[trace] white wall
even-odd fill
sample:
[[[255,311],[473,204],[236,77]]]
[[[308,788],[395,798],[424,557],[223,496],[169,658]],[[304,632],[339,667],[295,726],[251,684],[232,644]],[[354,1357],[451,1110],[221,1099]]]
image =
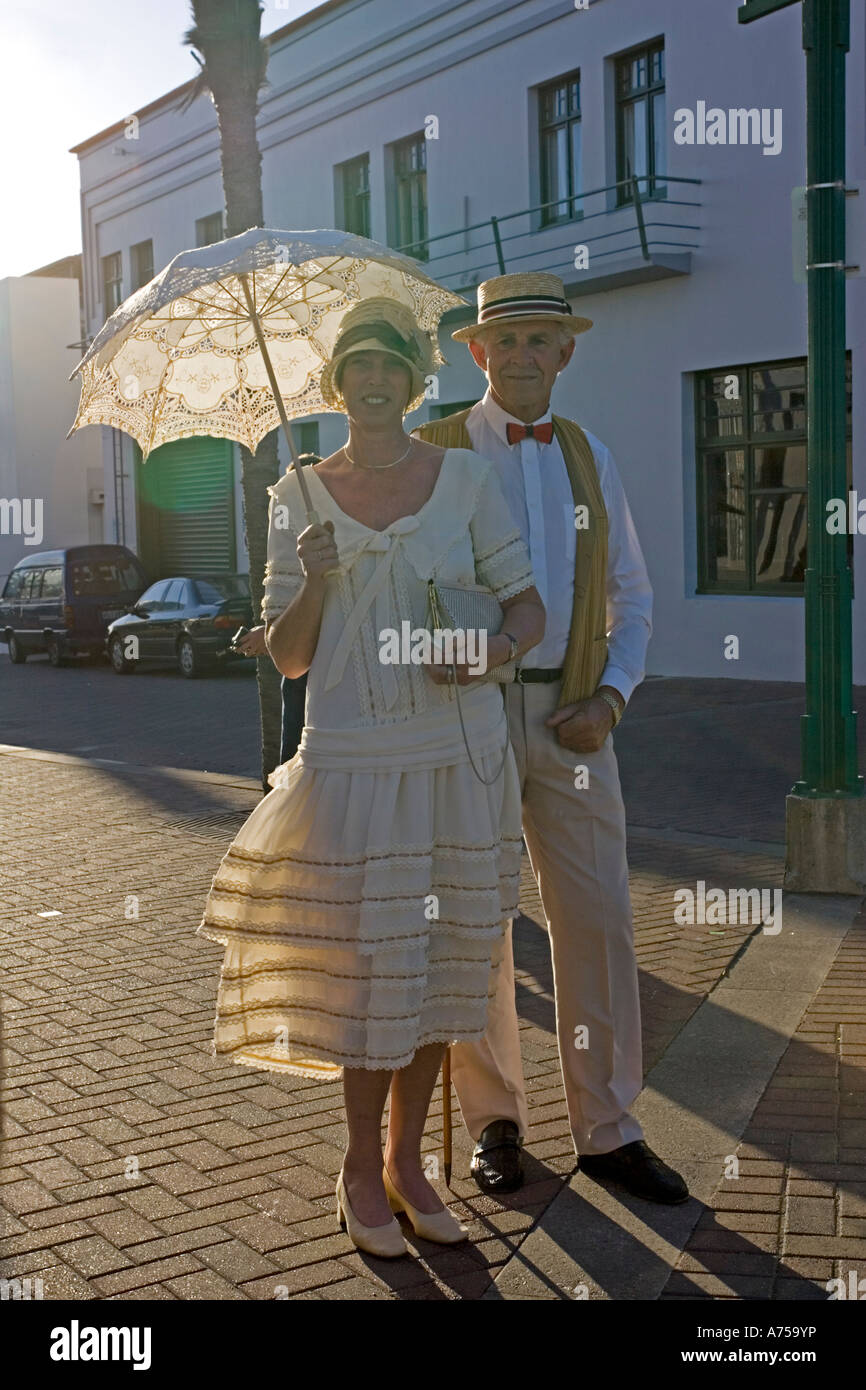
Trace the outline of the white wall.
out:
[[[0,497],[42,499],[43,533],[40,543],[28,545],[22,535],[0,535],[0,576],[5,576],[18,559],[45,549],[87,543],[92,539],[94,519],[87,501],[94,476],[101,482],[103,476],[99,431],[77,432],[68,441],[65,437],[75,417],[79,388],[67,379],[81,352],[65,346],[81,339],[77,280],[24,275],[0,280]]]
[[[696,596],[696,532],[691,388],[694,372],[806,354],[805,288],[792,282],[790,232],[790,189],[805,182],[805,70],[798,5],[743,27],[731,0],[594,0],[586,13],[557,0],[440,0],[348,0],[274,43],[259,120],[266,222],[285,229],[334,225],[334,164],[370,151],[374,239],[385,241],[385,146],[439,117],[439,139],[428,143],[428,195],[431,235],[537,203],[533,86],[580,66],[585,189],[614,179],[612,59],[618,52],[660,36],[665,42],[668,175],[702,179],[701,187],[669,193],[697,199],[701,207],[680,209],[682,220],[699,223],[690,275],[579,296],[575,308],[596,321],[555,390],[554,408],[576,418],[611,447],[625,483],[657,596],[649,667],[657,673],[800,680],[803,675],[803,598]],[[121,248],[128,277],[128,246],[152,236],[157,268],[194,240],[194,220],[222,203],[214,108],[203,97],[182,117],[172,105],[142,120],[133,157],[114,154],[123,139],[107,138],[82,155],[85,248],[92,332],[102,321],[94,287],[99,255]],[[782,108],[783,151],[770,157],[757,146],[677,146],[672,139],[674,111],[704,100],[708,106]],[[866,496],[865,278],[848,285],[848,325],[854,377],[854,486]],[[866,179],[863,111],[864,6],[854,5],[849,62],[848,178]],[[442,401],[470,399],[484,387],[466,349],[443,335]],[[856,538],[855,680],[866,683],[866,546]],[[580,224],[533,238],[540,255],[514,268],[552,268],[549,247],[581,235]],[[323,450],[339,447],[345,434],[338,418],[321,421]],[[723,639],[732,632],[740,638],[740,661],[724,660]],[[646,216],[673,217],[672,202],[665,211],[651,205]]]

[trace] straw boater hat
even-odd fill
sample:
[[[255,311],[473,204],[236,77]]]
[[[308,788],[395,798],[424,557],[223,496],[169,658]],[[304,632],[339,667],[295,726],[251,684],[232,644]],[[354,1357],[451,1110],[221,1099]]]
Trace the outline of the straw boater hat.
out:
[[[495,277],[479,284],[477,291],[478,311],[477,322],[454,331],[451,337],[464,343],[476,337],[486,328],[507,320],[515,320],[523,318],[548,319],[576,335],[592,327],[592,320],[574,315],[566,298],[562,280],[550,272],[522,272]]]
[[[345,410],[345,402],[339,388],[340,368],[349,355],[368,350],[385,351],[401,360],[411,373],[411,396],[405,408],[405,414],[416,408],[424,398],[427,377],[434,372],[434,348],[429,335],[420,327],[409,309],[398,302],[382,297],[372,297],[363,300],[346,312],[341,321],[330,359],[322,369],[320,385],[322,395],[329,406],[341,412]]]

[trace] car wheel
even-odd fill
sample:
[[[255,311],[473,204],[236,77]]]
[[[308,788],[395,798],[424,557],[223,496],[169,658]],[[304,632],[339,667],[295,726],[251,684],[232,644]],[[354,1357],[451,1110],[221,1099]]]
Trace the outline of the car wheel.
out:
[[[58,668],[67,664],[67,658],[62,646],[58,639],[53,636],[48,639],[46,646],[49,662],[52,667]]]
[[[109,659],[113,670],[118,674],[128,674],[135,670],[136,663],[125,655],[123,638],[119,636],[112,638],[109,649]]]
[[[13,664],[23,664],[27,659],[27,652],[21,647],[13,633],[10,633],[7,641],[9,658]]]
[[[204,664],[193,643],[189,637],[183,637],[178,645],[177,654],[178,669],[185,678],[192,679],[198,678],[203,672]]]

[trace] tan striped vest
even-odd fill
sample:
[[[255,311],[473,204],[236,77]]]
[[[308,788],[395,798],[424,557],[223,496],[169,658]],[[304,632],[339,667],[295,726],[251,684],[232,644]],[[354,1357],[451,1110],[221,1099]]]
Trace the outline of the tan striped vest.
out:
[[[574,422],[553,415],[554,432],[561,447],[570,480],[575,506],[586,509],[580,515],[587,525],[578,528],[575,560],[574,595],[569,639],[564,661],[559,707],[592,696],[598,685],[607,659],[606,604],[608,518],[592,449],[582,429]],[[433,444],[446,448],[474,448],[466,426],[469,409],[422,425],[412,432]]]

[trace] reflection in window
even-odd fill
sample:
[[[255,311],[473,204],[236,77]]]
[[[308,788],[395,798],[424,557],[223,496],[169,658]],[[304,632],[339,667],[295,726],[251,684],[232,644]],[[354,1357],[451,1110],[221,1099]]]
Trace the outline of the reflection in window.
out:
[[[60,566],[45,568],[43,573],[41,591],[41,597],[46,598],[60,597],[62,593],[62,570]]]
[[[579,72],[574,72],[541,88],[539,94],[542,222],[546,224],[573,219],[583,214],[578,196],[582,188],[582,158]]]
[[[218,603],[228,598],[249,598],[250,594],[248,575],[225,575],[223,576],[209,576],[208,579],[196,578],[195,583],[201,601],[207,603]]]
[[[665,101],[664,44],[660,41],[617,59],[616,64],[617,121],[617,180],[622,181],[636,176],[640,178],[639,193],[642,198],[664,196],[665,187],[658,177],[665,169]],[[618,202],[623,203],[632,199],[632,191],[628,186],[618,189]]]
[[[72,593],[76,596],[102,596],[125,593],[140,589],[142,580],[141,572],[135,562],[106,560],[87,562],[82,561],[74,562],[70,567],[70,578]]]
[[[391,198],[393,213],[393,245],[405,254],[420,260],[428,260],[429,252],[426,239],[428,234],[426,155],[427,143],[424,133],[420,132],[392,145],[392,175]]]
[[[735,367],[697,374],[696,403],[698,491],[699,590],[744,593],[802,593],[807,557],[807,363],[802,359],[758,366]],[[848,432],[851,425],[850,362],[848,358]],[[849,444],[848,476],[851,487],[851,456]]]

